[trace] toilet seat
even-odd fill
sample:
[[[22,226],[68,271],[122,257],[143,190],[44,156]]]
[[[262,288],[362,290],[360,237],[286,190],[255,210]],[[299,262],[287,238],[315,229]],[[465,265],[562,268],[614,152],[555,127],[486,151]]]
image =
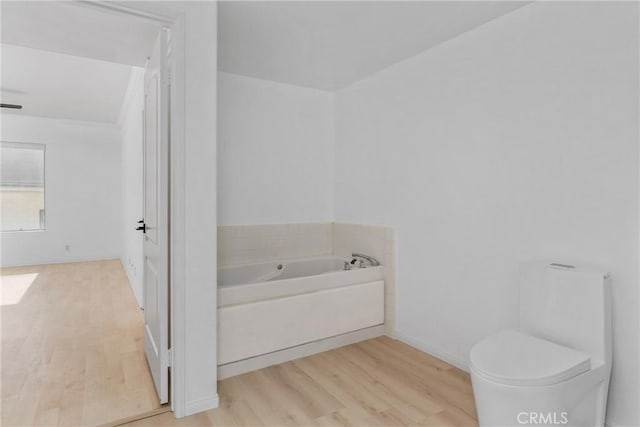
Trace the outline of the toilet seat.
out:
[[[591,368],[591,360],[589,355],[573,349],[516,331],[504,331],[489,337],[475,345],[472,349],[470,355],[471,369],[488,380],[508,385],[527,386],[538,386],[554,384],[565,381],[587,371]]]

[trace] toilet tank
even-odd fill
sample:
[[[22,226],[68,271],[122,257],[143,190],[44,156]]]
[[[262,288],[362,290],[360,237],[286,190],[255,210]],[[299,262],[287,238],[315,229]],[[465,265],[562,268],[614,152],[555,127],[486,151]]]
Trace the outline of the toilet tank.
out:
[[[520,331],[590,354],[593,359],[611,364],[611,286],[609,273],[596,268],[568,265],[550,261],[533,261],[520,265]]]

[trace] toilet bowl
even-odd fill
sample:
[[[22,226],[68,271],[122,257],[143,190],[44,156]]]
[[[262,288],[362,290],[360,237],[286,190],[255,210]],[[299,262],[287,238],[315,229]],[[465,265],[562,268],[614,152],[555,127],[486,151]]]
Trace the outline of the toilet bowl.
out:
[[[470,369],[479,423],[483,426],[557,425],[566,426],[603,426],[611,366],[611,318],[609,274],[593,268],[584,268],[547,262],[538,261],[522,264],[520,278],[520,330],[505,330],[490,336],[474,345],[470,354]]]

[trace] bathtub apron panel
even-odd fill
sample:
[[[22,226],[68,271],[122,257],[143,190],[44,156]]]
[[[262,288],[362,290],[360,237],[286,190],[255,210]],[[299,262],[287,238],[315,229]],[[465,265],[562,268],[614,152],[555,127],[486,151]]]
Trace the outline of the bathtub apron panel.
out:
[[[218,309],[219,322],[218,339],[218,363],[221,365],[273,352],[378,325],[384,324],[384,281],[379,281],[368,282],[296,295],[270,299],[243,304],[225,306]]]

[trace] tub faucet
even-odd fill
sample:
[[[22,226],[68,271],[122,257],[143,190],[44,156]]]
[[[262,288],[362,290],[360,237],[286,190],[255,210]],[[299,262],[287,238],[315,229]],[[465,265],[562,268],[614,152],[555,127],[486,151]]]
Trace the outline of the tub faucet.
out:
[[[352,257],[355,259],[360,258],[362,263],[362,260],[365,260],[369,262],[371,266],[379,266],[380,262],[376,259],[370,256],[363,254],[356,253],[352,253]]]

